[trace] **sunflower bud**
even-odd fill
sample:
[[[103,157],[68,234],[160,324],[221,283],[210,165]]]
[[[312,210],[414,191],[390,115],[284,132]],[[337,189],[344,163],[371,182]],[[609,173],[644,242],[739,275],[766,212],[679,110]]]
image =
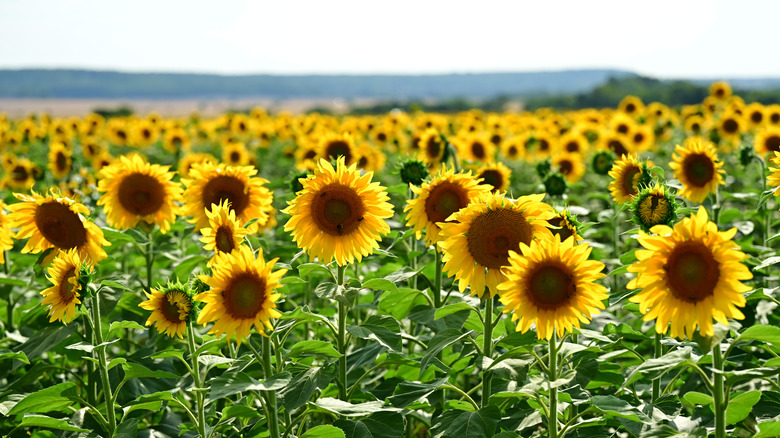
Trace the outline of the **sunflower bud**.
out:
[[[426,165],[422,161],[415,159],[409,159],[402,162],[399,167],[400,177],[405,184],[412,184],[419,187],[428,176],[428,171]]]
[[[743,144],[739,150],[739,159],[740,163],[744,166],[748,166],[756,155],[755,154],[753,146],[748,144]]]
[[[592,167],[597,174],[602,175],[607,175],[611,169],[613,165],[616,158],[615,154],[612,151],[607,150],[598,152],[593,156],[592,163]]]
[[[544,179],[543,183],[546,189],[546,193],[551,196],[562,196],[566,192],[567,188],[567,183],[564,175],[557,173],[549,173]]]
[[[676,203],[674,194],[670,193],[669,188],[661,183],[655,186],[642,188],[630,205],[633,215],[631,220],[638,225],[644,232],[649,232],[652,227],[656,225],[663,225],[672,226],[677,219],[677,214],[678,204]]]
[[[537,162],[535,169],[538,175],[541,179],[545,179],[546,176],[550,173],[552,166],[550,159],[547,159]]]

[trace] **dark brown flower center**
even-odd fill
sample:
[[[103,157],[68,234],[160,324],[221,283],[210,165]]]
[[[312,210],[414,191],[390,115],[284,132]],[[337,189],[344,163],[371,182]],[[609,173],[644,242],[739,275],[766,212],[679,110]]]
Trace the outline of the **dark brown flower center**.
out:
[[[628,155],[628,151],[620,140],[613,139],[608,142],[609,149],[613,151],[616,155],[616,156],[620,157],[624,155]]]
[[[528,295],[537,308],[548,310],[553,310],[557,309],[567,302],[576,294],[576,289],[572,273],[569,268],[558,262],[545,262],[538,265],[529,278],[528,283]]]
[[[264,278],[260,278],[251,273],[243,273],[231,279],[229,284],[222,293],[226,310],[232,317],[239,319],[255,319],[262,309],[263,304],[266,298],[266,282]]]
[[[554,227],[561,227],[559,228],[552,228],[550,231],[555,235],[561,236],[560,237],[561,242],[574,235],[574,230],[569,226],[568,221],[564,221],[562,217],[558,216],[548,220],[549,224]]]
[[[220,226],[217,230],[215,234],[215,246],[219,252],[228,253],[232,252],[235,247],[233,240],[233,235],[231,231],[228,227],[224,226]]]
[[[715,259],[711,250],[701,242],[689,241],[678,244],[673,250],[664,266],[667,276],[667,280],[671,293],[680,300],[696,303],[712,295],[719,279],[720,273],[719,264]]]
[[[637,166],[633,165],[629,165],[623,172],[623,176],[622,183],[624,194],[628,196],[635,196],[638,192],[638,188],[635,182],[638,178],[637,178],[641,172],[641,169]]]
[[[235,212],[236,216],[239,216],[249,204],[249,195],[245,190],[247,189],[243,181],[233,176],[221,175],[211,179],[204,187],[202,195],[203,204],[207,209],[211,209],[212,204],[219,204],[224,201],[229,201],[231,209]]]
[[[314,196],[311,209],[312,219],[321,231],[334,236],[341,236],[348,235],[357,229],[363,219],[365,208],[362,200],[355,190],[347,186],[337,183],[332,183],[320,189]]]
[[[739,129],[739,125],[737,121],[731,118],[730,118],[723,121],[722,126],[723,130],[728,134],[735,134]]]
[[[753,111],[750,116],[750,117],[752,121],[753,122],[757,124],[762,122],[763,120],[763,113],[760,111]]]
[[[70,267],[62,277],[60,286],[59,291],[60,298],[63,303],[70,303],[75,297],[75,287],[69,280],[76,277],[74,267]]]
[[[118,194],[119,201],[124,209],[134,214],[142,216],[155,213],[162,207],[165,199],[165,191],[163,186],[156,178],[145,174],[136,173],[126,176],[119,185]]]
[[[57,170],[61,172],[64,172],[68,170],[68,161],[67,157],[62,151],[58,151],[56,155],[55,161]]]
[[[349,145],[346,141],[342,140],[335,140],[328,143],[326,147],[326,152],[325,154],[328,160],[335,160],[338,156],[343,156],[347,164],[352,163],[352,153],[351,149]]]
[[[467,238],[467,245],[469,252],[476,262],[488,268],[497,269],[508,264],[508,254],[509,250],[518,251],[520,241],[529,245],[533,237],[532,227],[521,213],[510,209],[501,208],[495,210],[491,210],[475,218],[469,227]]]
[[[168,322],[172,323],[177,324],[182,322],[179,306],[172,301],[173,296],[168,296],[174,293],[179,293],[181,292],[170,291],[162,297],[161,302],[160,310],[163,315]]]
[[[426,145],[426,154],[428,158],[432,159],[436,159],[441,156],[442,148],[442,140],[437,136],[433,135],[428,138]]]
[[[689,154],[683,162],[683,168],[685,176],[689,183],[697,187],[703,187],[712,181],[715,174],[715,167],[713,162],[710,157],[704,154]]]
[[[492,191],[495,192],[501,189],[504,185],[504,179],[502,173],[495,169],[487,169],[478,175],[478,179],[479,178],[483,179],[482,184],[486,184],[493,187]]]
[[[469,201],[468,195],[465,189],[461,185],[446,181],[435,186],[431,191],[425,203],[425,210],[429,221],[434,223],[441,222],[445,222],[449,216],[468,205]]]
[[[776,135],[771,135],[766,138],[764,143],[765,147],[768,151],[776,152],[780,152],[780,136]]]
[[[41,233],[50,243],[58,248],[65,249],[70,249],[75,247],[79,247],[85,244],[87,239],[86,230],[82,222],[77,213],[73,212],[67,205],[61,204],[55,201],[50,201],[41,205],[36,209],[35,216],[36,226]]]

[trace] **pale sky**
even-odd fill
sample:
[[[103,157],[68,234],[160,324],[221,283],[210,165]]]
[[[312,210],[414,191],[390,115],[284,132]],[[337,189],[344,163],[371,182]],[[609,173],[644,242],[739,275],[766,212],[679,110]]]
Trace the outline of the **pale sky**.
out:
[[[189,72],[231,74],[269,73],[274,74],[383,74],[506,72],[593,68],[617,68],[661,78],[780,77],[780,32],[776,21],[780,15],[780,1],[605,1],[601,0],[559,1],[384,1],[277,1],[57,0],[0,0],[0,68],[78,68],[145,72]]]

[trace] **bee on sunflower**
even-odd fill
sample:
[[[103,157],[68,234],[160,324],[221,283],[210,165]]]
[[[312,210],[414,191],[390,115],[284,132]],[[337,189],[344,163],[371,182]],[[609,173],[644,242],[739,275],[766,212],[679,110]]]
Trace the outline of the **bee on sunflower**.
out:
[[[285,231],[291,231],[294,240],[298,246],[320,259],[322,263],[329,263],[335,259],[338,265],[343,266],[370,254],[377,248],[382,236],[389,233],[390,229],[385,219],[393,216],[393,211],[385,188],[377,182],[371,182],[373,172],[360,173],[355,164],[347,167],[344,157],[337,159],[335,168],[331,163],[321,159],[313,174],[306,179],[299,180],[303,188],[282,212],[292,216],[284,226]]]

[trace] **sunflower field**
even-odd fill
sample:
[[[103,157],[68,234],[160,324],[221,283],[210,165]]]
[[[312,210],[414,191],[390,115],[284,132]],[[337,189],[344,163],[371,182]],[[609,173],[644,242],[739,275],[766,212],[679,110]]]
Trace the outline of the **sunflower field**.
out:
[[[780,183],[780,105],[747,104],[720,81],[701,104],[673,108],[627,96],[617,108],[509,113],[468,112],[449,114],[391,112],[382,116],[272,115],[260,108],[211,118],[144,116],[55,118],[42,113],[20,119],[0,118],[2,177],[0,222],[0,435],[12,437],[269,437],[273,438],[530,437],[780,437],[779,216],[774,195]]]

